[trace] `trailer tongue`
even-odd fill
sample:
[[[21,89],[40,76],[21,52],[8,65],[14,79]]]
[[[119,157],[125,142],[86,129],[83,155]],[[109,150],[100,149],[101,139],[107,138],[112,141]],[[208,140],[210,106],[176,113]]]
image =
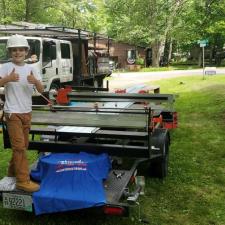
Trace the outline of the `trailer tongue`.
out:
[[[64,106],[54,105],[50,108],[47,106],[34,106],[33,110],[32,127],[30,131],[31,137],[29,149],[41,152],[51,152],[54,158],[55,153],[76,154],[87,153],[91,155],[94,154],[98,156],[107,153],[112,161],[112,167],[107,176],[103,178],[103,186],[105,193],[105,200],[102,204],[90,205],[88,207],[101,209],[105,214],[127,216],[129,211],[129,205],[136,202],[141,190],[141,186],[136,186],[133,191],[128,191],[131,181],[137,172],[137,168],[139,164],[145,162],[149,165],[148,170],[148,174],[162,178],[167,176],[169,147],[170,140],[168,128],[176,128],[177,124],[176,114],[173,110],[172,106],[174,101],[174,96],[167,94],[124,94],[101,93],[69,92],[66,97],[71,101],[77,101],[77,106]],[[9,192],[3,191],[3,202],[6,202],[5,207],[11,208],[24,209],[29,208],[26,204],[33,201],[27,200],[27,193],[22,193],[18,191]],[[128,168],[116,168],[114,161],[119,157],[125,159],[129,158],[132,162]],[[6,125],[3,122],[4,147],[9,149],[10,145],[8,138]],[[21,199],[24,203],[24,207],[17,207],[10,203],[10,199]],[[78,208],[68,208],[68,210],[76,209]],[[62,189],[63,185],[58,188]],[[67,181],[72,182],[72,179]]]

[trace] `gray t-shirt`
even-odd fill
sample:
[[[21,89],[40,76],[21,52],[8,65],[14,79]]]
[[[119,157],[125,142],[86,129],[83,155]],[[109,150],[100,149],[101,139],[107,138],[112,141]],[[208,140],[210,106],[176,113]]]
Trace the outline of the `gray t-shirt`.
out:
[[[4,112],[9,113],[27,113],[32,111],[32,96],[34,84],[29,84],[27,80],[27,77],[31,72],[32,71],[37,80],[41,80],[40,74],[38,74],[36,70],[28,64],[24,64],[23,66],[19,66],[11,62],[2,65],[0,69],[0,77],[4,78],[6,76],[10,74],[15,67],[15,73],[19,73],[19,81],[15,82],[8,82],[5,86],[5,99]]]

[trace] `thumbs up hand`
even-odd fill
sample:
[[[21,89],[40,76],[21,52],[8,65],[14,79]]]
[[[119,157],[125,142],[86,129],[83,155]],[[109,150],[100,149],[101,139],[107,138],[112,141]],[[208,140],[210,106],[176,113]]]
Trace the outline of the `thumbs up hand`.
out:
[[[15,82],[19,81],[19,74],[15,72],[15,68],[13,68],[13,69],[9,75],[8,76],[8,81],[11,82]]]
[[[27,79],[28,83],[33,84],[35,85],[37,82],[37,80],[34,75],[32,71],[31,71],[29,75],[28,74]]]

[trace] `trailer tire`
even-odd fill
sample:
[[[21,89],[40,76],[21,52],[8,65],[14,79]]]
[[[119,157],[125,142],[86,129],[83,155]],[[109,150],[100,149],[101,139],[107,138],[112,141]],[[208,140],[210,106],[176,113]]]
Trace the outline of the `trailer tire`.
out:
[[[162,156],[151,160],[149,168],[149,175],[152,177],[163,179],[164,178],[168,175],[168,171],[169,157],[169,137],[167,134],[167,138],[166,136],[162,149]]]

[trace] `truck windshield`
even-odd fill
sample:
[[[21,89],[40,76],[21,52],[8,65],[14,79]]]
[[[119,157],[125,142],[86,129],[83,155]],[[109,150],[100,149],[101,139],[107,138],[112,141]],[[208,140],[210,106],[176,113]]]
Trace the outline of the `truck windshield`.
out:
[[[28,63],[34,63],[39,61],[40,55],[40,41],[35,39],[28,39],[28,42],[30,46],[30,49],[27,57],[25,61]],[[0,63],[4,63],[10,61],[10,56],[6,48],[7,43],[7,39],[3,39],[1,40],[0,41]]]

